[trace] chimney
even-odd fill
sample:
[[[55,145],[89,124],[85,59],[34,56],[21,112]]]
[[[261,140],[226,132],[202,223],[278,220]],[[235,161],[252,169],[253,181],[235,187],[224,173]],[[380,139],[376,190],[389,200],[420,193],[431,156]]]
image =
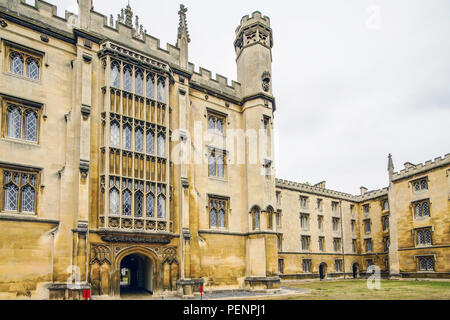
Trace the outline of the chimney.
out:
[[[363,195],[367,193],[368,191],[368,189],[366,187],[362,186],[361,188],[360,186],[361,195]]]

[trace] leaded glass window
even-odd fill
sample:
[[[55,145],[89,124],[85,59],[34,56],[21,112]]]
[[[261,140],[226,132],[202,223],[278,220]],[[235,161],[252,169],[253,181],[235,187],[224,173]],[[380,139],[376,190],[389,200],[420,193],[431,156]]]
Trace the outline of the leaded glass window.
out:
[[[417,237],[417,244],[420,245],[431,245],[432,243],[432,238],[431,229],[422,229],[416,231]]]
[[[154,77],[151,73],[147,78],[146,85],[146,96],[149,98],[154,99]]]
[[[110,215],[119,215],[119,191],[116,189],[114,188],[110,190],[109,199]]]
[[[158,156],[163,157],[165,156],[165,137],[163,133],[159,133],[161,134],[158,134],[157,142],[158,142],[157,146],[158,150]]]
[[[14,106],[10,106],[8,109],[8,136],[12,138],[15,138],[20,139],[21,137],[21,122],[22,124],[21,117],[22,117],[21,112],[19,107]]]
[[[143,76],[141,72],[139,71],[136,72],[135,81],[135,93],[139,95],[143,95]]]
[[[422,215],[425,216],[430,216],[429,204],[426,201],[424,204],[423,202],[422,209]]]
[[[219,178],[223,178],[224,176],[224,159],[223,154],[218,154],[217,157],[217,175]]]
[[[211,133],[220,134],[224,135],[224,127],[225,121],[226,121],[224,116],[221,116],[216,114],[210,113],[208,116],[208,131]]]
[[[115,122],[112,122],[110,128],[110,142],[111,146],[116,147],[120,147],[120,131],[119,124]]]
[[[22,75],[24,74],[24,60],[23,55],[17,52],[12,52],[10,55],[10,71],[15,74]]]
[[[124,70],[124,90],[127,91],[132,91],[132,73],[131,68],[127,67],[125,67]]]
[[[147,132],[146,141],[146,150],[147,154],[154,154],[154,142],[155,144],[154,137],[154,133],[152,130],[148,130]]]
[[[143,130],[139,128],[138,127],[135,131],[135,151],[139,152],[143,152]]]
[[[308,259],[304,259],[303,261],[302,259],[302,269],[304,273],[307,273],[311,272],[311,267],[312,261]]]
[[[0,172],[3,171],[3,186],[2,186],[4,198],[4,206],[1,210],[17,212],[34,213],[36,204],[36,184],[37,178],[36,174],[4,170],[0,170]]]
[[[129,125],[125,125],[123,129],[123,148],[129,150],[131,150],[132,146],[132,139],[131,134],[132,136],[131,128]]]
[[[216,174],[216,160],[214,152],[210,152],[212,153],[209,156],[209,176],[214,177]]]
[[[149,193],[146,198],[146,213],[147,217],[152,218],[154,217],[155,203],[155,198],[153,194]]]
[[[24,136],[25,140],[36,142],[37,140],[37,116],[35,112],[29,110],[25,112],[25,119]]]
[[[433,257],[419,257],[419,267],[420,271],[434,271],[434,261]]]
[[[164,195],[162,194],[161,193],[158,197],[158,218],[162,218],[161,219],[165,218],[166,199]]]
[[[27,61],[27,77],[28,77],[34,80],[39,80],[39,65],[38,61],[34,58],[28,58]]]
[[[157,95],[158,101],[164,102],[165,100],[165,87],[163,78],[158,80],[157,89]]]
[[[131,191],[127,190],[124,190],[122,196],[122,214],[125,216],[131,216]]]
[[[215,208],[211,208],[213,209],[210,209],[210,227],[212,228],[216,228],[217,226],[217,212]]]
[[[416,218],[427,217],[431,216],[430,215],[430,205],[428,201],[424,201],[426,202],[416,203],[414,206],[414,210]]]
[[[15,184],[11,183],[5,186],[5,210],[8,211],[18,211],[18,200],[19,196],[18,192],[18,188]]]
[[[143,215],[143,194],[140,192],[136,192],[135,195],[135,204],[134,208],[135,212],[135,217],[142,217]]]
[[[120,88],[120,69],[119,64],[114,62],[111,66],[111,86],[116,88]]]
[[[427,178],[423,178],[423,179],[413,182],[414,190],[414,192],[419,192],[424,190],[428,190],[428,182]]]
[[[260,209],[256,207],[252,209],[252,214],[253,226],[253,230],[257,230],[260,229]]]
[[[22,189],[22,211],[25,212],[33,213],[34,212],[35,198],[35,189],[28,185],[23,188]]]

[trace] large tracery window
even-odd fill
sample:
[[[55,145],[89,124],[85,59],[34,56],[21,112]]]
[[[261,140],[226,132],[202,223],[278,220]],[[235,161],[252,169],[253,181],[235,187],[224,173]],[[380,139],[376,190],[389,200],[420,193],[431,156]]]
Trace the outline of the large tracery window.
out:
[[[114,58],[111,62],[110,72],[110,83],[106,83],[106,89],[102,88],[105,103],[101,117],[104,122],[104,131],[108,126],[105,122],[109,120],[109,139],[102,139],[102,151],[105,155],[101,160],[100,180],[111,182],[101,194],[100,215],[99,220],[102,227],[146,230],[152,232],[166,232],[171,230],[172,225],[166,221],[169,217],[168,210],[169,205],[168,184],[168,152],[167,148],[168,120],[167,106],[165,104],[165,87],[166,77],[161,73],[156,74],[146,68]],[[107,136],[103,130],[103,137]]]
[[[36,200],[37,195],[36,192],[38,181],[37,183],[38,174],[7,169],[0,169],[2,184],[2,188],[3,190],[1,199],[3,204],[1,209],[8,212],[21,213],[36,213]]]

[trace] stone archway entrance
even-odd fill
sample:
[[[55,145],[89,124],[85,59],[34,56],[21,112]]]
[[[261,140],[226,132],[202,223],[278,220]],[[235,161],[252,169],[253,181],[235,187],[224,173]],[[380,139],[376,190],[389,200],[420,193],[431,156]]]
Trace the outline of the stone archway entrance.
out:
[[[153,294],[153,270],[154,266],[152,260],[143,254],[135,253],[124,257],[120,263],[120,295],[140,295]]]
[[[358,278],[359,274],[359,265],[358,263],[354,263],[352,266],[353,276],[354,279]]]
[[[327,272],[327,267],[326,263],[321,263],[319,266],[319,274],[320,280],[322,280],[326,278]]]

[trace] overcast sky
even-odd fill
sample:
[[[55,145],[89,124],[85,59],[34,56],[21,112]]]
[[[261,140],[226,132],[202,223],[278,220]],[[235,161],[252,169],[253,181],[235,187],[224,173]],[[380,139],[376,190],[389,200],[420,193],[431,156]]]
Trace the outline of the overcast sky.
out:
[[[419,163],[450,153],[450,2],[446,0],[303,0],[291,1],[255,0],[229,0],[225,2],[212,0],[184,0],[184,4],[188,7],[188,22],[191,39],[189,60],[196,65],[236,80],[235,52],[233,47],[234,33],[242,16],[257,10],[270,17],[274,35],[273,60],[273,83],[277,106],[274,124],[279,136],[276,159],[277,177],[294,181],[316,183],[326,179],[328,188],[355,194],[359,193],[359,187],[363,185],[371,190],[387,186],[387,154],[392,153],[396,170],[402,169],[405,162]],[[163,49],[168,43],[175,44],[178,24],[178,12],[180,1],[157,1],[131,0],[132,8],[149,34],[160,39]],[[104,14],[116,14],[127,4],[126,0],[94,0],[94,10]],[[49,0],[59,7],[57,13],[63,17],[65,9],[77,13],[76,0]]]

